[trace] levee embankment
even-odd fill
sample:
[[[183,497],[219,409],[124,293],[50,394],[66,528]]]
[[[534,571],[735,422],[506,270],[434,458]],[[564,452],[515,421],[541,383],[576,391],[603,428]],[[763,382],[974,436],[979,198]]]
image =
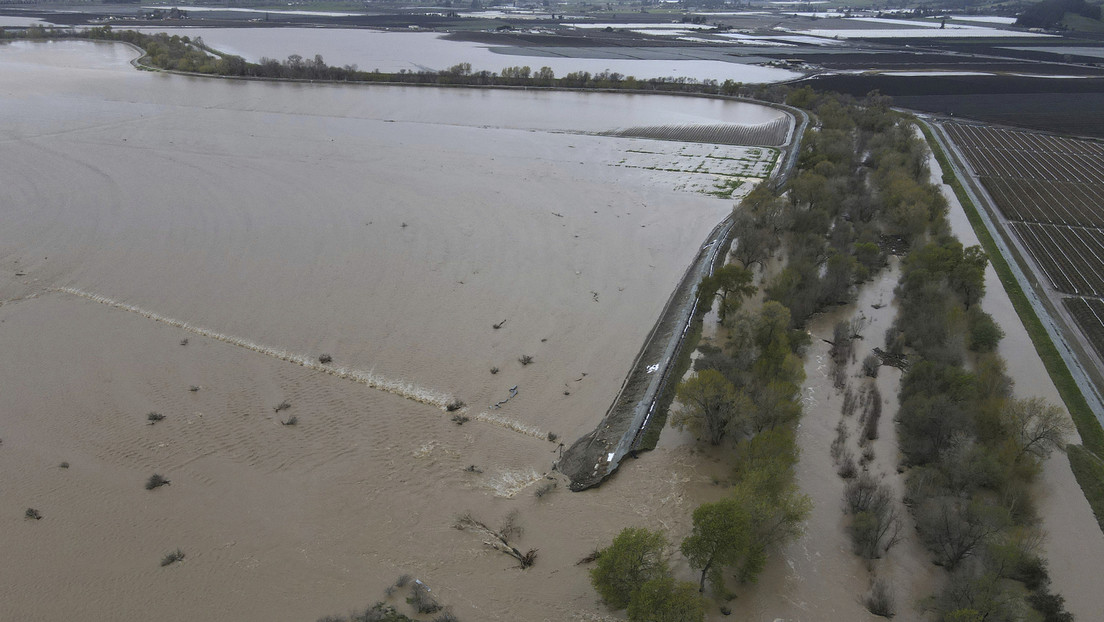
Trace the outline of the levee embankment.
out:
[[[567,449],[555,467],[570,479],[570,489],[578,491],[597,486],[616,471],[624,457],[639,449],[645,431],[661,407],[661,399],[671,383],[679,380],[675,375],[680,355],[688,345],[687,339],[699,310],[698,288],[703,277],[710,275],[723,262],[733,238],[734,214],[730,215],[715,227],[667,302],[659,318],[646,339],[616,397],[596,429],[580,438]],[[775,175],[766,182],[780,188],[788,178],[796,162],[802,137],[809,121],[806,113],[786,106],[785,111],[794,116],[793,129]]]

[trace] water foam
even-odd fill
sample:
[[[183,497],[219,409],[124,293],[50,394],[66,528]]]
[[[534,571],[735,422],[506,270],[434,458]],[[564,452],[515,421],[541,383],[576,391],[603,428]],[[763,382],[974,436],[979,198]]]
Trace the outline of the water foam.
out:
[[[385,377],[368,370],[322,364],[312,357],[256,343],[251,340],[222,333],[163,315],[104,296],[69,287],[64,287],[51,290],[76,296],[104,304],[114,308],[141,315],[149,319],[179,328],[198,335],[247,349],[280,360],[300,365],[309,369],[361,384],[417,402],[435,406],[444,410],[449,403],[453,401],[453,396],[408,382]]]
[[[511,470],[507,469],[486,480],[485,485],[493,491],[496,496],[512,498],[529,486],[543,478],[543,475],[532,469],[526,470]]]
[[[547,434],[538,428],[501,415],[482,412],[474,416],[475,420],[499,426],[509,430],[543,440],[547,439]]]

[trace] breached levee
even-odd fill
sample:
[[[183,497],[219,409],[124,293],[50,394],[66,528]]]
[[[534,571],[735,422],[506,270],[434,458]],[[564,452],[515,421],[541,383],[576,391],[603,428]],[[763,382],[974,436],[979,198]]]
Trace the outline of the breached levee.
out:
[[[731,215],[712,230],[707,241],[668,300],[661,314],[634,361],[620,391],[596,429],[580,438],[567,449],[556,465],[556,469],[571,479],[570,490],[578,491],[599,485],[617,469],[622,459],[637,449],[644,431],[655,414],[661,397],[669,382],[679,380],[671,377],[698,307],[698,288],[702,277],[712,273],[727,250],[734,222]]]
[[[698,309],[698,289],[701,279],[722,264],[730,243],[735,220],[733,213],[714,228],[695,260],[687,269],[639,351],[617,395],[596,429],[580,438],[565,451],[554,467],[569,478],[571,491],[581,491],[598,485],[615,472],[626,455],[635,455],[646,430],[659,407],[660,400],[670,383],[681,380],[672,376]],[[785,118],[754,126],[725,125],[640,127],[619,130],[606,134],[720,143],[727,139],[749,142],[777,140],[785,153],[779,166],[767,180],[777,187],[785,183],[795,165],[808,119],[804,112],[788,106],[771,105],[787,113]]]
[[[137,314],[152,320],[173,326],[194,334],[220,341],[333,376],[361,384],[417,402],[438,407],[444,411],[454,399],[452,395],[406,382],[385,377],[368,370],[323,364],[308,356],[260,344],[247,339],[230,335],[195,325],[104,296],[69,287],[63,287],[49,290],[83,298],[121,310]]]

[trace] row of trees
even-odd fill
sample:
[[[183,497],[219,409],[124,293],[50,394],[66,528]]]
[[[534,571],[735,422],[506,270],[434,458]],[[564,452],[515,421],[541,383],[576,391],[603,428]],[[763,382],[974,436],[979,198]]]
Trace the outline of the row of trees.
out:
[[[447,85],[551,87],[567,88],[640,90],[749,96],[753,94],[753,89],[735,81],[700,80],[684,77],[637,78],[614,72],[572,72],[557,78],[550,67],[535,69],[525,66],[506,67],[499,73],[487,71],[472,71],[470,63],[460,63],[442,71],[362,71],[356,65],[328,66],[319,54],[309,58],[293,54],[284,61],[263,57],[259,63],[250,62],[240,57],[221,53],[205,46],[201,40],[178,35],[148,34],[128,30],[118,31],[106,26],[82,30],[35,27],[0,29],[0,40],[18,38],[41,39],[75,38],[129,42],[147,51],[141,62],[156,68],[224,76],[276,79]]]
[[[699,572],[697,589],[704,593],[707,584],[718,599],[729,598],[728,574],[741,582],[753,582],[763,568],[770,550],[794,538],[811,505],[797,489],[793,479],[797,455],[794,431],[801,414],[800,389],[804,379],[803,353],[810,336],[800,328],[809,316],[825,306],[847,302],[854,296],[854,285],[885,265],[885,230],[900,236],[913,235],[882,216],[888,212],[881,188],[872,178],[919,151],[883,98],[873,96],[864,107],[820,97],[805,89],[791,92],[788,103],[809,107],[820,115],[821,127],[807,135],[796,174],[784,195],[762,184],[747,195],[735,213],[737,236],[730,254],[739,263],[719,269],[698,288],[704,303],[718,297],[718,318],[724,337],[718,346],[701,345],[694,372],[676,391],[681,408],[671,416],[672,425],[693,431],[703,443],[722,448],[733,458],[732,490],[723,499],[697,507],[692,516],[693,529],[679,547],[691,568]],[[632,616],[633,593],[625,590],[619,600],[608,594],[609,556],[616,560],[647,537],[662,550],[663,534],[627,529],[602,555],[592,575],[597,590],[612,607],[630,606],[630,619],[661,619]],[[766,298],[754,311],[742,311],[744,300],[755,294],[754,271],[766,272],[767,259],[783,248],[785,267],[763,287]],[[862,504],[855,510],[865,517],[878,515],[874,504]],[[929,211],[944,208],[930,198],[925,205]],[[666,593],[676,600],[677,586]],[[857,153],[873,154],[866,162]]]
[[[889,209],[887,216],[912,243],[895,292],[899,303],[898,316],[886,336],[887,350],[912,362],[899,387],[898,443],[907,472],[905,502],[913,516],[920,539],[948,574],[945,588],[922,603],[942,621],[1008,621],[1030,619],[1058,622],[1071,620],[1061,597],[1050,592],[1045,560],[1038,553],[1041,534],[1030,487],[1050,452],[1064,448],[1064,438],[1071,430],[1064,412],[1040,399],[1015,399],[1003,359],[993,352],[1004,332],[978,304],[985,292],[984,273],[989,260],[979,246],[965,247],[949,233],[943,201],[931,199],[939,190],[928,181],[926,168],[912,168],[916,161],[909,152],[897,149],[877,168],[873,178]]]

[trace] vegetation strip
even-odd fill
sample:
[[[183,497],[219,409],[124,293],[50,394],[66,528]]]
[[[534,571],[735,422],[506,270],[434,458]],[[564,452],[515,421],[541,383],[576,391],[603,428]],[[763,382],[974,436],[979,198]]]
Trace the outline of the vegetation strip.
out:
[[[1002,253],[987,224],[956,174],[932,128],[925,122],[921,121],[920,125],[944,173],[944,183],[950,185],[964,208],[968,218],[1013,304],[1030,336],[1035,347],[1057,387],[1076,424],[1084,445],[1099,456],[1104,456],[1104,432],[1080,390],[1062,356],[1053,342],[1006,258]]]
[[[941,144],[927,123],[921,122],[921,127],[944,173],[944,182],[951,186],[962,205],[998,276],[1073,420],[1081,439],[1084,452],[1075,447],[1068,454],[1072,470],[1092,509],[1102,530],[1104,530],[1104,469],[1101,465],[1101,458],[1104,454],[1104,430],[1093,413],[1061,354],[1056,347],[1004,256],[1000,252],[990,231],[954,171]]]

